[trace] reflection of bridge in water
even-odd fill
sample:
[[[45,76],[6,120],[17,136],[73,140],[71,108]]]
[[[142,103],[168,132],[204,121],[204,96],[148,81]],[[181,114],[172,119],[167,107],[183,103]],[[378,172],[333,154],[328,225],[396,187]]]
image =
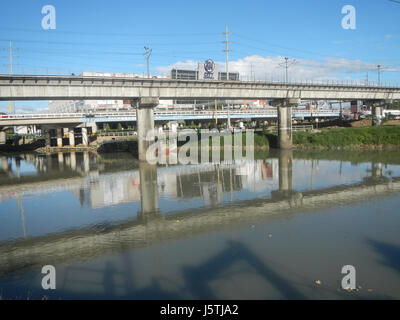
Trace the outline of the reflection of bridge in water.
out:
[[[400,192],[400,178],[385,178],[379,165],[372,164],[371,176],[356,183],[331,187],[318,190],[299,192],[293,189],[293,180],[292,175],[293,157],[291,151],[281,151],[278,160],[276,190],[271,193],[271,197],[252,200],[235,201],[233,206],[229,205],[178,211],[165,215],[160,212],[159,203],[159,193],[163,191],[159,176],[165,171],[174,170],[183,173],[179,167],[161,168],[142,163],[132,175],[138,175],[138,185],[141,209],[136,218],[128,221],[123,221],[116,225],[103,225],[101,229],[85,228],[8,242],[0,243],[0,271],[6,273],[26,267],[27,260],[30,267],[63,262],[93,258],[115,250],[135,248],[190,235],[239,226],[243,224],[285,217],[298,212],[312,211],[346,204],[356,203],[372,198]],[[191,187],[199,189],[197,194],[192,190],[185,194],[188,183],[176,177],[177,195],[182,191],[182,196],[197,196],[201,191],[202,178],[207,177],[194,167],[188,166],[186,176],[200,174],[200,184]],[[214,174],[214,190],[220,189],[223,181],[226,187],[235,175],[227,173],[234,169],[240,173],[241,167],[229,167],[221,172],[225,172],[224,178]],[[228,188],[221,191],[233,191]],[[82,181],[86,178],[76,178]],[[209,166],[215,170],[215,166]],[[182,184],[178,186],[180,180]]]
[[[46,155],[38,157],[25,156],[15,159],[14,164],[4,156],[1,161],[3,168],[0,183],[0,199],[6,199],[17,195],[23,196],[70,190],[80,199],[81,204],[88,204],[93,208],[97,208],[125,202],[137,202],[141,200],[139,164],[130,158],[131,166],[117,173],[111,172],[87,152],[60,153],[52,156]],[[160,196],[170,199],[188,199],[200,197],[206,205],[214,205],[220,202],[224,193],[230,193],[247,189],[252,191],[256,189],[263,190],[268,186],[272,187],[278,180],[278,160],[273,158],[268,160],[211,164],[199,166],[192,165],[161,167],[157,168],[157,182],[156,187]],[[37,171],[37,175],[21,175],[18,163],[26,160],[34,165]]]

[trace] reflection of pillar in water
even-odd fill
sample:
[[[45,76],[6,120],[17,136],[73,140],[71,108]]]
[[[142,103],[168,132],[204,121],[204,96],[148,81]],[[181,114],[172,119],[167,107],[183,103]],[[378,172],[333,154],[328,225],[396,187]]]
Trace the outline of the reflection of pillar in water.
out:
[[[18,209],[20,213],[21,217],[22,228],[24,236],[25,239],[27,235],[26,230],[24,214],[24,210],[22,202],[22,197],[18,194],[16,194],[16,197]]]
[[[21,159],[18,157],[16,157],[15,160],[17,175],[18,178],[20,178],[20,171]]]
[[[89,152],[85,151],[87,152],[83,152],[83,160],[84,168],[84,172],[89,172],[90,168],[90,161]]]
[[[279,190],[282,191],[292,191],[293,189],[292,174],[292,168],[293,154],[291,150],[281,150],[280,154],[279,155]]]
[[[158,212],[158,196],[157,173],[157,169],[156,165],[152,165],[145,162],[140,162],[139,166],[140,178],[141,205],[141,213],[140,211],[141,218],[145,218],[150,215]]]
[[[379,178],[383,176],[383,174],[382,165],[379,163],[374,163],[373,161],[372,166],[372,177],[377,178]]]
[[[63,169],[64,163],[64,156],[62,152],[58,152],[58,158],[59,168],[62,169]]]
[[[75,152],[71,152],[70,154],[71,160],[71,168],[72,170],[76,170],[76,154]]]
[[[2,155],[1,160],[2,170],[6,172],[9,170],[8,161],[7,157],[3,156]]]

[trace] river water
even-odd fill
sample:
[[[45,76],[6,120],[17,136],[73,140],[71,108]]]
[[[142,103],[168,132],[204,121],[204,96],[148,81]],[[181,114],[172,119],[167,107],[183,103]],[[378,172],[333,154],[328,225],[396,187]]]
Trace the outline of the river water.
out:
[[[140,163],[127,153],[97,155],[85,152],[62,153],[50,155],[28,154],[0,156],[0,297],[4,299],[269,299],[400,299],[400,151],[341,152],[335,151],[302,152],[298,151],[271,151],[257,156],[257,160],[196,165],[153,166]],[[342,266],[354,265],[357,290],[347,291],[342,288]],[[56,270],[56,290],[42,289],[42,268],[51,264]]]

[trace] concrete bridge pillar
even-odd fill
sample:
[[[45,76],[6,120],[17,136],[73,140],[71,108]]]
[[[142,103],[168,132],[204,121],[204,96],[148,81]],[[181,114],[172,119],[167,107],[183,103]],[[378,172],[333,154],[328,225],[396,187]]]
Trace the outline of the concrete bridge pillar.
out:
[[[61,128],[57,128],[57,145],[58,147],[62,147],[63,145],[63,129]]]
[[[367,103],[370,107],[371,105],[373,118],[372,123],[373,126],[377,126],[382,124],[382,119],[384,118],[384,114],[383,110],[385,105],[390,104],[394,101],[390,99],[386,99],[384,100],[371,100],[367,102]]]
[[[139,165],[140,181],[141,203],[141,210],[140,215],[141,219],[147,220],[151,215],[157,215],[159,209],[158,204],[158,196],[157,173],[157,169],[156,165],[152,165],[144,162],[140,162]]]
[[[90,122],[86,123],[86,128],[90,128],[89,127],[91,128],[91,132],[94,133],[98,132],[97,131],[97,123],[95,122]]]
[[[69,128],[68,130],[69,140],[69,146],[74,147],[75,145],[75,137],[74,130],[73,128]]]
[[[373,126],[377,126],[381,125],[382,120],[383,116],[383,107],[381,106],[372,106],[372,113],[373,117],[372,124]]]
[[[0,145],[5,145],[6,143],[6,132],[4,131],[0,131]]]
[[[292,149],[292,107],[300,103],[300,99],[287,99],[278,101],[277,105],[278,111],[278,147],[281,149]]]
[[[50,147],[51,145],[51,132],[50,130],[46,130],[45,133],[45,145],[46,147]]]
[[[86,146],[88,145],[88,131],[86,127],[83,127],[82,130],[82,144]]]
[[[138,153],[140,161],[146,161],[146,153],[150,145],[154,144],[154,138],[147,139],[148,132],[154,130],[154,108],[160,103],[158,98],[149,98],[143,98],[133,101],[136,107],[137,118],[138,136]]]

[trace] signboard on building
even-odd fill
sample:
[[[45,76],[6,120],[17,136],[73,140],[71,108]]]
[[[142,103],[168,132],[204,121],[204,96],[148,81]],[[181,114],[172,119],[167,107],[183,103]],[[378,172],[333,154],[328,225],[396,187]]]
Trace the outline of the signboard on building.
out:
[[[198,66],[198,75],[199,79],[210,80],[218,80],[218,70],[217,66],[214,62],[213,60],[209,59],[203,63],[199,63]]]

